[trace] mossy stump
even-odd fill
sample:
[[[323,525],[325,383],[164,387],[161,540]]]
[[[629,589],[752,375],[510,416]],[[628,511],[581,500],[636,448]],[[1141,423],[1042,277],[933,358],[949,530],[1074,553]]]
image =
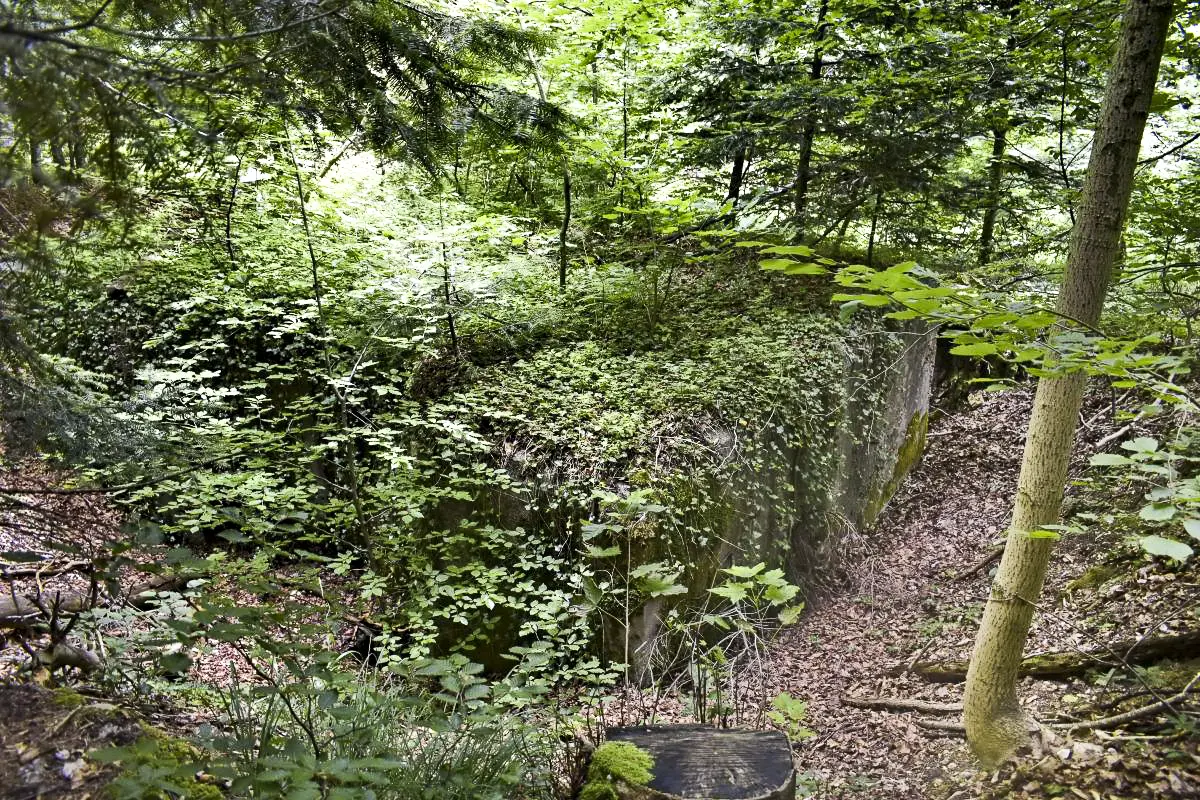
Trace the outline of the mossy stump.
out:
[[[621,786],[620,800],[795,800],[795,774],[789,742],[782,733],[744,730],[725,730],[699,725],[667,725],[661,726],[614,728],[607,730],[608,741],[628,742],[649,753],[654,760],[653,779],[645,786]]]

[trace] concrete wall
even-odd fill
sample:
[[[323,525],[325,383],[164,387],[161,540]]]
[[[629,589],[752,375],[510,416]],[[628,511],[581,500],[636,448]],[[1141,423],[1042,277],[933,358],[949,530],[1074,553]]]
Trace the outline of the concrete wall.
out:
[[[932,332],[904,329],[883,332],[878,329],[847,338],[843,374],[830,376],[832,388],[840,382],[843,392],[831,391],[825,417],[831,421],[829,431],[810,430],[798,438],[789,420],[761,428],[759,445],[776,448],[780,454],[772,468],[735,475],[736,491],[729,491],[733,508],[720,520],[721,528],[710,549],[690,550],[695,565],[688,576],[693,600],[703,596],[721,566],[766,562],[769,567],[782,567],[790,580],[805,587],[834,566],[846,536],[866,531],[876,520],[923,452],[933,377],[936,336]],[[649,676],[650,653],[657,643],[664,604],[655,602],[630,617],[634,678],[644,683]],[[619,660],[625,654],[623,624],[610,620],[605,631],[608,655]],[[814,472],[825,472],[825,479],[815,486],[807,482]],[[735,489],[709,484],[709,492]],[[833,454],[833,464],[821,463],[824,457]],[[675,543],[677,552],[686,543]]]

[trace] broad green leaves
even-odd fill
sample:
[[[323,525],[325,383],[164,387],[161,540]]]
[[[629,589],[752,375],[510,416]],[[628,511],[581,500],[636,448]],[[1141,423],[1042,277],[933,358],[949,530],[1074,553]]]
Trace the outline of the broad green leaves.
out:
[[[1182,534],[1200,541],[1200,478],[1190,474],[1199,460],[1189,449],[1189,440],[1186,436],[1165,446],[1154,437],[1140,436],[1122,442],[1120,447],[1130,455],[1115,453],[1099,453],[1090,459],[1091,466],[1109,468],[1113,474],[1131,483],[1147,484],[1153,487],[1144,497],[1148,502],[1137,512],[1137,518],[1151,529],[1162,532],[1137,537],[1138,544],[1149,554],[1185,561],[1192,556],[1192,547],[1179,539]]]
[[[1180,561],[1185,561],[1193,555],[1193,549],[1185,543],[1155,535],[1150,535],[1138,538],[1139,545],[1148,553],[1152,555],[1161,556]]]
[[[709,589],[710,593],[729,601],[735,607],[744,603],[752,608],[776,609],[782,624],[789,625],[796,621],[803,609],[803,604],[792,606],[787,605],[799,592],[799,587],[787,581],[779,568],[767,570],[764,562],[751,566],[735,565],[721,570],[732,577]]]

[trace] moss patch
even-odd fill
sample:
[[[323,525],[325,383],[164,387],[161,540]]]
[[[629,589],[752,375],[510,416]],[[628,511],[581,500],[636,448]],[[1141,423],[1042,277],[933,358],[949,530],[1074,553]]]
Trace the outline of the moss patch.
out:
[[[165,800],[180,796],[193,800],[220,800],[225,796],[217,786],[195,780],[197,766],[203,759],[203,753],[189,742],[169,735],[145,723],[139,723],[143,736],[120,755],[123,771],[107,789],[108,798],[136,798],[140,800]]]
[[[1066,589],[1073,591],[1098,588],[1121,573],[1122,569],[1117,564],[1103,563],[1092,566],[1068,584]]]
[[[79,693],[73,690],[65,688],[53,689],[52,699],[55,704],[68,709],[74,709],[83,706],[87,701],[85,697]]]
[[[898,451],[890,479],[882,486],[872,490],[864,511],[864,523],[868,525],[873,523],[901,485],[909,472],[919,461],[924,451],[928,429],[929,417],[928,413],[915,413],[910,420],[902,443]]]
[[[579,800],[619,800],[617,785],[646,786],[653,778],[654,759],[650,754],[633,744],[626,742],[606,742],[597,749],[593,755],[588,770],[587,780],[580,791]]]

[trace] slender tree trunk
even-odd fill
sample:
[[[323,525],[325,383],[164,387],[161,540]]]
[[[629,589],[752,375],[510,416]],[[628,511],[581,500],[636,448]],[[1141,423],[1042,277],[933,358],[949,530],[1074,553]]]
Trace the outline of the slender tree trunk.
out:
[[[880,210],[882,199],[882,190],[877,189],[874,194],[869,233],[867,254],[866,256],[867,266],[874,266],[874,255]]]
[[[988,88],[989,95],[993,96],[997,105],[993,111],[994,117],[992,124],[993,146],[988,171],[988,182],[980,240],[979,262],[981,266],[989,263],[993,255],[995,226],[1003,200],[1003,181],[1005,173],[1004,155],[1007,147],[1007,136],[1014,123],[1009,112],[1007,104],[1012,93],[1013,75],[1011,63],[1018,44],[1016,36],[1012,33],[1006,38],[1004,59],[1000,66],[993,69]],[[1007,17],[1011,32],[1017,24],[1020,14],[1018,0],[1002,0],[996,5]]]
[[[795,218],[798,236],[802,239],[805,235],[808,193],[811,176],[811,160],[817,125],[816,108],[810,107],[807,111],[800,137],[794,199]],[[822,44],[828,31],[827,19],[829,0],[822,0],[817,16],[816,27],[813,39],[814,51],[810,64],[809,78],[815,92],[815,84],[821,78],[824,65]]]
[[[969,744],[986,766],[996,766],[1027,740],[1029,724],[1017,701],[1016,682],[1023,648],[1052,550],[1052,539],[1037,532],[1058,521],[1075,427],[1086,379],[1082,372],[1040,380],[1029,425],[1015,504],[1004,554],[990,593],[968,671],[964,702],[964,716]],[[1172,11],[1172,0],[1131,0],[1125,10],[1118,49],[1109,79],[1079,207],[1079,219],[1072,233],[1058,306],[1059,313],[1092,328],[1098,323],[1113,265],[1118,253],[1140,145]]]
[[[741,189],[744,172],[746,155],[746,147],[742,144],[735,151],[726,198],[727,201],[731,201],[735,207],[740,196]]]
[[[1004,172],[1003,158],[1007,144],[1007,128],[998,126],[993,132],[993,145],[991,158],[989,164],[989,178],[985,210],[982,225],[979,262],[981,266],[990,263],[993,251],[995,224],[1001,207]]]
[[[465,197],[463,185],[460,179],[461,151],[461,139],[456,142],[455,151],[455,156],[453,166],[452,178],[455,188],[456,194],[461,198]]]
[[[44,169],[42,159],[42,146],[40,142],[30,137],[29,142],[29,150],[30,172],[32,182],[36,185],[43,186],[49,186],[52,182]]]
[[[572,210],[572,187],[570,170],[564,157],[562,172],[563,178],[564,210],[559,238],[559,292],[564,292],[567,285],[567,240]]]
[[[68,169],[68,163],[65,154],[64,148],[61,140],[54,139],[50,141],[51,160],[59,170],[64,171]]]

